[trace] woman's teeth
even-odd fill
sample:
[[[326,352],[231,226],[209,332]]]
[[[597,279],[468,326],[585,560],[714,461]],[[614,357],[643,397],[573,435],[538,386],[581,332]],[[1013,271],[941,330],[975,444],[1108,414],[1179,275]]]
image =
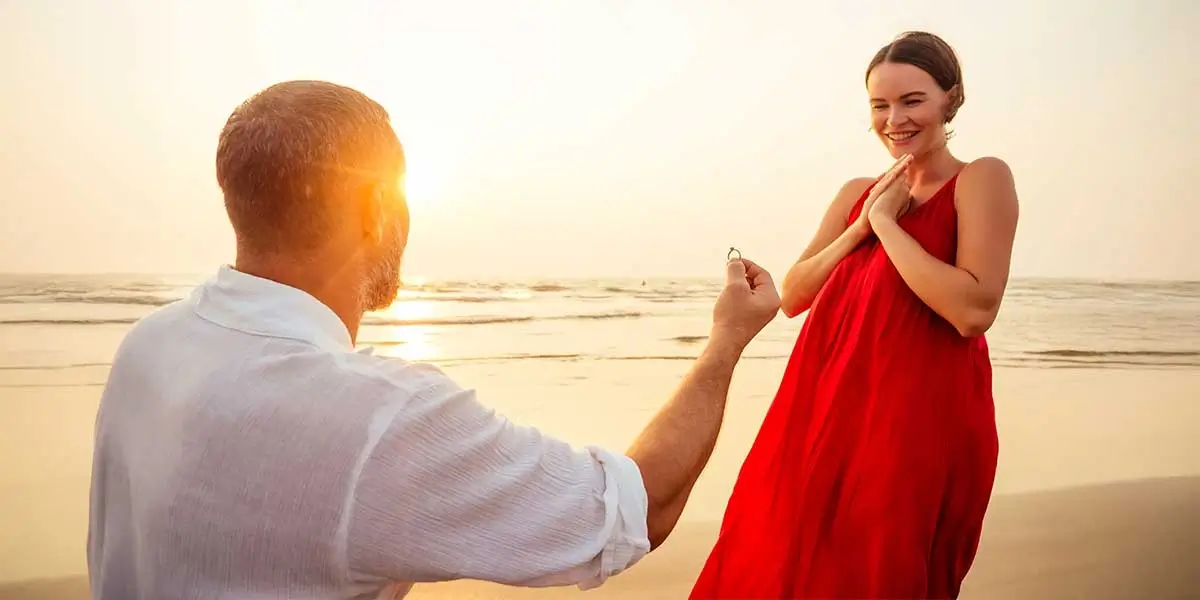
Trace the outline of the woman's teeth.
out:
[[[894,141],[902,141],[907,140],[913,137],[920,132],[915,131],[910,132],[905,132],[891,133],[887,134],[888,138]]]

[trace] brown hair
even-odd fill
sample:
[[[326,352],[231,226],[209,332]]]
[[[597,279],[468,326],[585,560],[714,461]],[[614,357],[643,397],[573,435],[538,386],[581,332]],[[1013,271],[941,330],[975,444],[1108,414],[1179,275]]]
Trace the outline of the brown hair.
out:
[[[890,43],[879,49],[871,61],[866,71],[866,78],[879,65],[885,62],[907,64],[917,67],[929,74],[942,90],[949,93],[949,103],[946,110],[945,123],[950,123],[965,100],[961,66],[954,50],[950,45],[937,35],[921,31],[909,31],[898,36]]]
[[[326,239],[337,216],[335,200],[345,197],[345,193],[398,178],[403,171],[403,152],[384,107],[354,89],[322,81],[292,81],[274,84],[245,101],[234,110],[221,131],[216,156],[216,175],[240,250],[256,253],[313,250]]]

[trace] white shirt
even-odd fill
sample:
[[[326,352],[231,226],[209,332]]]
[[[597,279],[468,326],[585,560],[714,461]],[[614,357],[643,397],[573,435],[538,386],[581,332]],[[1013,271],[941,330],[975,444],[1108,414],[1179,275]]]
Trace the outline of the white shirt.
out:
[[[135,325],[117,352],[97,416],[88,553],[93,600],[162,600],[182,598],[403,598],[414,583],[469,578],[523,586],[578,585],[586,590],[634,564],[648,551],[647,498],[639,470],[630,458],[596,448],[578,449],[497,415],[434,367],[355,352],[345,326],[330,309],[305,292],[225,267],[186,299],[158,310]]]

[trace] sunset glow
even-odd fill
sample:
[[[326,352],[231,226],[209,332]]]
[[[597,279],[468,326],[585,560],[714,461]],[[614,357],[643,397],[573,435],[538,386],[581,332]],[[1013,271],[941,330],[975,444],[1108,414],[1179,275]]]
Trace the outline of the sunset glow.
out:
[[[868,128],[869,113],[862,72],[875,50],[905,29],[930,29],[948,38],[963,59],[968,100],[954,121],[953,151],[962,159],[997,155],[1011,163],[1023,201],[1013,276],[1200,277],[1200,236],[1192,235],[1199,205],[1188,196],[1194,124],[1185,101],[1197,92],[1195,76],[1147,76],[1193,72],[1186,59],[1197,46],[1193,18],[1162,5],[1058,5],[1019,0],[1002,5],[922,0],[913,5],[874,0],[851,7],[778,1],[743,3],[564,1],[502,2],[158,2],[66,3],[0,2],[0,50],[13,59],[0,68],[9,81],[0,126],[7,148],[3,174],[6,217],[0,224],[0,271],[168,272],[205,273],[229,258],[233,241],[211,168],[218,133],[236,104],[269,85],[287,79],[323,79],[359,88],[385,106],[408,159],[405,182],[414,221],[403,268],[441,278],[720,276],[719,259],[732,244],[780,276],[804,248],[837,190],[850,178],[878,176],[891,161]],[[1096,124],[1127,122],[1131,106],[1172,128],[1134,127],[1116,144],[1095,144]],[[1120,210],[1129,197],[1139,198],[1136,211]],[[1096,165],[1122,165],[1097,178]],[[1109,61],[1081,49],[1103,47]],[[1060,22],[1080,24],[1067,33]]]

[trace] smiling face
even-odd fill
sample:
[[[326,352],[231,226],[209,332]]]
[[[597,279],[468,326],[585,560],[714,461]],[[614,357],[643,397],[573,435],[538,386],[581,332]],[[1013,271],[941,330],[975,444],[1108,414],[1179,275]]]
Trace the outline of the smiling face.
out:
[[[944,147],[947,139],[945,126],[951,122],[964,101],[961,66],[952,47],[936,34],[909,30],[878,50],[866,70],[866,84],[870,104],[872,128],[894,157],[926,154]]]
[[[943,90],[929,73],[911,64],[884,61],[873,68],[866,79],[870,105],[872,128],[893,157],[898,158],[904,154],[921,155],[937,149],[945,144],[947,116],[951,98],[949,93]]]

